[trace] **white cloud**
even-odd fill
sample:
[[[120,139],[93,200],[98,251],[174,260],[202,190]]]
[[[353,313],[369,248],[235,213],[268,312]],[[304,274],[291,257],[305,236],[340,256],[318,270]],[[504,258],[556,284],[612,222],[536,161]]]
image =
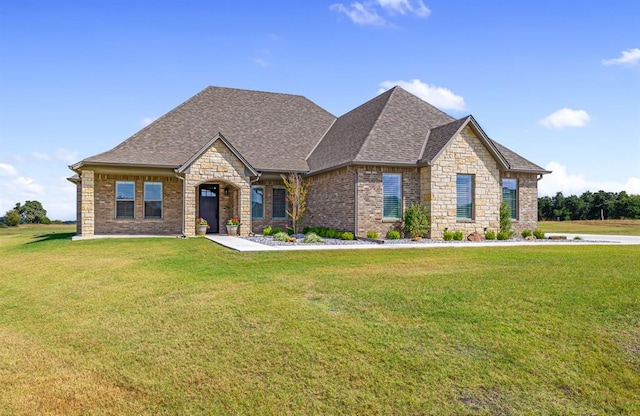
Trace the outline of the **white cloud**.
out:
[[[385,26],[393,26],[378,12],[384,12],[389,15],[413,15],[420,18],[425,18],[430,15],[431,11],[424,3],[423,0],[367,0],[360,2],[354,2],[347,6],[341,3],[332,4],[329,10],[344,14],[355,23],[362,25]]]
[[[18,176],[18,173],[16,169],[13,165],[4,163],[0,163],[0,177],[5,176]]]
[[[149,117],[143,117],[140,121],[140,125],[143,127],[145,127],[152,123],[156,119]]]
[[[590,120],[590,116],[585,110],[575,110],[568,108],[563,108],[540,120],[539,123],[544,126],[551,129],[561,129],[567,127],[584,127]]]
[[[348,17],[356,24],[367,25],[382,26],[386,24],[386,20],[380,16],[371,3],[364,3],[354,2],[348,7],[341,3],[333,4],[330,6],[330,10],[340,13],[344,13]]]
[[[41,202],[43,206],[47,211],[47,216],[52,219],[69,220],[75,219],[75,207],[76,188],[63,177],[46,178],[41,182],[30,177],[22,176],[18,176],[7,180],[0,181],[0,216],[4,215],[8,210],[13,209],[16,203],[23,203],[28,200],[36,200]]]
[[[67,149],[62,148],[58,148],[50,153],[35,151],[26,156],[15,156],[14,159],[21,162],[31,161],[46,162],[54,162],[73,163],[78,161],[79,153],[76,151],[71,151]]]
[[[546,175],[540,181],[538,185],[539,196],[552,196],[559,192],[563,192],[564,195],[580,195],[586,191],[596,192],[602,190],[609,192],[616,192],[625,191],[630,194],[640,194],[640,177],[629,177],[625,183],[606,181],[593,181],[589,180],[582,174],[568,174],[565,166],[557,162],[551,162],[544,168],[553,172],[552,174]]]
[[[380,84],[379,94],[397,85],[403,88],[431,104],[443,110],[456,110],[460,111],[465,109],[465,105],[464,98],[455,94],[449,89],[424,83],[418,79],[408,81],[385,81]]]
[[[640,63],[640,48],[634,48],[628,50],[622,51],[622,55],[618,58],[610,59],[603,59],[602,64],[606,66],[615,65],[627,65],[631,66]]]
[[[407,0],[377,0],[378,4],[384,9],[391,13],[408,14],[413,14],[419,17],[427,17],[432,11],[424,4],[422,0],[413,1]]]

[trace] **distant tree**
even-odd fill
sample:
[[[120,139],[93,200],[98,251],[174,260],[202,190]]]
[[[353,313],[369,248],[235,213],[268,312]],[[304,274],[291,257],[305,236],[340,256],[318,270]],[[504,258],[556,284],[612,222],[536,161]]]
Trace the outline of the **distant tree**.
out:
[[[574,195],[570,195],[564,199],[564,212],[568,214],[571,220],[582,220],[586,219],[587,210],[587,206],[584,201],[580,198]]]
[[[570,220],[570,215],[565,206],[565,197],[562,192],[557,192],[555,196],[552,199],[553,219],[566,220]]]
[[[42,204],[38,201],[26,201],[24,205],[17,203],[14,209],[19,214],[22,223],[50,224],[51,223],[50,219],[46,215],[47,211],[43,208]]]
[[[572,195],[565,197],[560,191],[553,198],[545,197],[538,198],[538,213],[539,219],[544,220],[556,219],[565,220],[578,220],[587,219],[594,220],[603,218],[608,219],[640,219],[640,195],[630,195],[623,191],[619,193],[600,191],[593,193],[587,190],[579,197]]]
[[[4,219],[4,223],[8,226],[14,227],[18,225],[19,225],[21,219],[19,213],[14,209],[6,212]]]
[[[550,220],[554,219],[553,214],[552,202],[551,197],[545,196],[538,199],[538,219],[542,221],[546,220]]]

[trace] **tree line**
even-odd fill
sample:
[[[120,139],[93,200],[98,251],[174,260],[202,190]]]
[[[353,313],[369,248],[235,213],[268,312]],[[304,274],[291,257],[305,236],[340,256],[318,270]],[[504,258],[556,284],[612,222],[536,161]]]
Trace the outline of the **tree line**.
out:
[[[572,195],[568,196],[564,196],[562,192],[558,192],[555,196],[551,197],[546,196],[538,198],[538,214],[539,220],[589,220],[612,219],[640,219],[640,195],[630,195],[623,191],[618,193],[601,191],[594,193],[587,191],[580,196]]]

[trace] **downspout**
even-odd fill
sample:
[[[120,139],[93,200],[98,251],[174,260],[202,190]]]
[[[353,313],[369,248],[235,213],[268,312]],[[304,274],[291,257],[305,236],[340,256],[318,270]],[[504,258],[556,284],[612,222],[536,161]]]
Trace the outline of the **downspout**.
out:
[[[183,185],[183,193],[182,198],[183,202],[182,207],[182,238],[186,238],[185,222],[186,208],[186,198],[185,191],[186,183],[185,178],[181,176],[180,176],[176,171],[175,176],[182,181]]]
[[[251,186],[258,181],[259,181],[262,174],[262,172],[258,172],[256,178],[250,181],[250,196],[251,194]],[[253,227],[252,220],[253,222],[252,216],[251,214],[250,217],[250,221],[249,234],[253,234]],[[263,195],[263,198],[266,198],[266,195]],[[264,199],[263,202],[264,204]]]
[[[357,238],[358,230],[358,193],[358,174],[357,169],[352,171],[351,166],[347,166],[347,171],[354,174],[354,182],[353,180],[354,186],[354,234]]]

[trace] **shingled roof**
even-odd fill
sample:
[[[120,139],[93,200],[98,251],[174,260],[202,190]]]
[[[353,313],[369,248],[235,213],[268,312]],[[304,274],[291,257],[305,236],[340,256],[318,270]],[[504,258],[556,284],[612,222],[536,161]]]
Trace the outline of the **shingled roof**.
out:
[[[315,173],[350,164],[411,165],[429,164],[465,125],[472,124],[487,147],[504,167],[511,170],[542,173],[547,171],[487,137],[474,119],[470,115],[457,120],[401,88],[396,86],[337,119],[332,115],[303,96],[216,87],[209,87],[199,93],[109,151],[88,158],[71,167],[76,168],[84,164],[126,165],[163,167],[178,169],[190,161],[217,137],[223,137],[225,143],[233,149],[253,171],[294,171]]]
[[[186,162],[217,134],[223,135],[247,161],[256,170],[307,171],[306,157],[334,121],[335,117],[303,96],[216,87],[208,87],[111,150],[85,159],[82,163],[113,164],[178,167]]]

